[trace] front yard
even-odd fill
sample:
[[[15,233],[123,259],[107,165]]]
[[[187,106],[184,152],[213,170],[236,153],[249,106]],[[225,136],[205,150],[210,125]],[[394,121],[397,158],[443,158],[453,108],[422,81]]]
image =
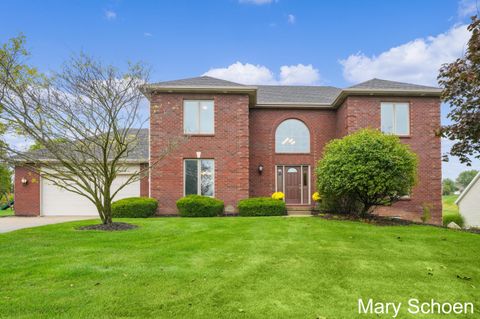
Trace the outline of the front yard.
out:
[[[436,300],[440,302],[474,302],[476,312],[480,306],[480,256],[477,252],[480,245],[480,235],[425,226],[406,226],[382,227],[353,222],[305,218],[270,217],[266,218],[187,218],[131,219],[126,221],[140,225],[139,229],[123,232],[76,231],[74,226],[94,223],[86,221],[34,228],[0,235],[0,317],[71,318],[147,317],[162,318],[356,318],[358,298],[403,302],[414,297],[424,301]],[[406,312],[401,311],[401,318],[409,317]]]

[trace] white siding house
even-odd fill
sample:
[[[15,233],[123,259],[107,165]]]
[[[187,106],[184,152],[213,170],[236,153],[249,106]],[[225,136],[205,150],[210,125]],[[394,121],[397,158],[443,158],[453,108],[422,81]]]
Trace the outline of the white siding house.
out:
[[[462,215],[465,221],[465,227],[469,228],[474,227],[480,227],[480,171],[467,187],[463,191],[458,198],[455,203],[458,205],[460,214]]]

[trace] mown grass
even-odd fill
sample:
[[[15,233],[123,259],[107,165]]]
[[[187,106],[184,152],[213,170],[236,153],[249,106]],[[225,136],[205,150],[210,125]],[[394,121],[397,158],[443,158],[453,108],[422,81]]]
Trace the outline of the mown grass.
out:
[[[79,231],[74,227],[95,223],[86,221],[33,228],[0,235],[0,318],[7,318],[246,318],[358,318],[357,309],[358,298],[406,303],[410,297],[428,301],[432,298],[440,302],[474,302],[477,312],[480,306],[480,255],[475,253],[480,245],[480,235],[427,226],[407,226],[381,227],[356,222],[325,220],[318,218],[253,217],[249,218],[162,218],[121,220],[139,225],[138,229],[122,232]],[[401,311],[401,318],[409,318],[406,308]]]
[[[446,225],[452,221],[453,221],[462,227],[464,222],[462,217],[459,213],[459,211],[458,207],[455,203],[455,202],[458,197],[458,195],[444,195],[443,197],[442,195],[443,213],[443,224]]]
[[[0,210],[0,217],[5,216],[13,216],[14,214],[14,212],[12,208],[9,208],[5,210]]]

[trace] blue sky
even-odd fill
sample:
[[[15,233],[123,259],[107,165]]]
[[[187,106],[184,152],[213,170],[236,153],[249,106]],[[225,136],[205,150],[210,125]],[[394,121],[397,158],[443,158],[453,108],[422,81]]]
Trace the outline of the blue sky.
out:
[[[248,83],[315,84],[345,87],[372,77],[434,85],[439,65],[453,60],[463,52],[468,35],[465,26],[476,9],[475,0],[397,1],[366,0],[361,1],[237,0],[195,1],[21,1],[4,1],[0,2],[0,43],[22,32],[26,35],[32,56],[30,62],[44,71],[55,70],[72,54],[82,50],[112,64],[122,66],[129,60],[140,60],[152,65],[152,81],[168,80],[207,74]],[[464,168],[454,160],[444,166],[444,176],[454,177]],[[442,119],[445,123],[448,106],[444,106]]]

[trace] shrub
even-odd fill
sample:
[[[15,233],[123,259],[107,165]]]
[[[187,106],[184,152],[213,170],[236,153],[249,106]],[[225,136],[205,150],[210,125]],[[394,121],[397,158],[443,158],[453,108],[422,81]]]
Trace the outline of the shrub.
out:
[[[369,213],[372,207],[379,205],[389,205],[405,195],[409,194],[416,181],[417,158],[408,145],[402,144],[397,136],[386,135],[377,130],[369,129],[364,129],[340,139],[333,140],[326,145],[322,159],[318,163],[316,171],[317,179],[317,189],[324,197],[343,198],[347,197],[361,202],[359,213],[363,215]]]
[[[421,219],[423,223],[427,223],[431,218],[431,208],[432,208],[431,204],[427,203],[423,203],[422,206],[422,214]]]
[[[238,206],[240,216],[278,216],[286,214],[286,207],[284,202],[280,200],[273,199],[268,197],[260,197],[256,198],[251,198],[240,200]]]
[[[318,211],[321,213],[326,213],[349,214],[357,214],[361,210],[362,206],[360,202],[356,198],[356,197],[351,195],[347,196],[335,196],[329,195],[331,196],[324,196],[318,205]]]
[[[464,219],[462,215],[453,213],[455,214],[444,214],[443,217],[443,225],[446,226],[451,222],[453,221],[454,222],[458,225],[463,228],[464,226]]]
[[[210,217],[219,216],[223,214],[224,210],[224,202],[221,200],[205,196],[195,195],[189,195],[182,198],[177,201],[176,204],[180,214],[183,217]]]
[[[154,215],[157,209],[158,205],[158,201],[154,198],[142,197],[132,197],[119,200],[112,203],[112,216],[115,218],[145,218],[150,217]]]

